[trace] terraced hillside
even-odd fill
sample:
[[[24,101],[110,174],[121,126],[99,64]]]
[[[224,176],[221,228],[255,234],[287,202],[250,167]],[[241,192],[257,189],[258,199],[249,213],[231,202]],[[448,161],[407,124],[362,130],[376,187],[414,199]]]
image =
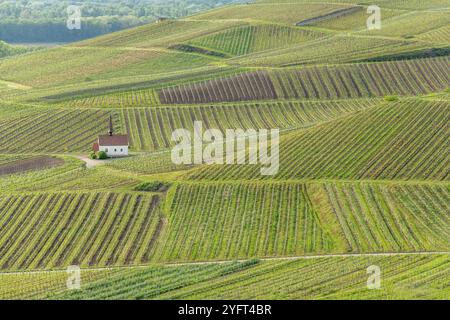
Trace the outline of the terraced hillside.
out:
[[[210,49],[231,55],[245,55],[250,53],[273,49],[277,49],[290,46],[293,43],[300,43],[320,38],[326,35],[324,33],[273,24],[265,25],[254,25],[236,27],[228,30],[192,40],[189,43],[195,46]]]
[[[450,153],[449,126],[449,102],[429,102],[414,100],[406,100],[371,109],[361,113],[286,136],[280,147],[280,171],[274,177],[278,179],[363,179],[386,180],[437,180],[448,181],[450,172],[448,157]],[[224,166],[212,165],[195,169],[188,174],[189,179],[216,180],[262,179],[259,165],[248,166],[228,165]]]
[[[12,119],[0,120],[0,150],[3,152],[14,152],[18,153],[25,152],[34,152],[38,153],[47,152],[66,152],[76,150],[88,150],[89,146],[93,143],[98,135],[107,132],[109,112],[102,110],[59,110],[51,108],[49,109],[44,109],[37,115],[33,113],[27,116],[23,116],[18,119]]]
[[[0,299],[444,299],[449,299],[450,223],[450,115],[449,0],[381,0],[382,30],[366,30],[368,1],[261,0],[254,3],[229,5],[181,19],[161,21],[72,44],[0,59]],[[193,121],[201,121],[204,129],[281,129],[279,171],[273,176],[261,176],[261,164],[241,165],[174,164],[172,160],[172,131],[183,128],[194,132]],[[122,159],[95,160],[86,159],[97,136],[107,133],[111,115],[115,134],[129,134],[130,156]],[[66,268],[70,265],[81,265],[81,290],[68,290]],[[376,266],[381,270],[381,289],[369,291],[367,267]]]
[[[314,210],[303,185],[256,185],[218,185],[181,185],[175,189],[171,205],[167,228],[162,241],[165,245],[156,254],[155,259],[172,261],[207,260],[213,259],[230,260],[245,257],[255,257],[291,255],[315,252],[319,253],[332,251],[337,245],[331,235],[322,228],[319,218]]]
[[[150,195],[126,193],[82,193],[29,194],[1,196],[0,201],[2,228],[0,232],[0,238],[2,257],[0,261],[1,269],[37,269],[66,266],[72,264],[79,264],[84,266],[126,264],[147,262],[164,221],[158,209],[159,197]]]
[[[303,259],[282,261],[251,261],[239,263],[213,264],[190,266],[142,267],[106,270],[81,270],[82,282],[87,284],[79,291],[67,291],[65,287],[66,275],[65,271],[19,275],[15,274],[1,274],[0,298],[7,299],[144,299],[389,299],[393,296],[403,299],[445,299],[448,293],[446,272],[449,266],[449,259],[447,255],[432,255],[424,256],[406,255],[397,257],[347,257]],[[366,290],[367,270],[370,265],[379,265],[385,272],[382,288],[378,290]],[[426,272],[426,276],[416,276]],[[17,288],[25,288],[18,293]],[[274,276],[279,281],[273,282]]]
[[[165,213],[159,209],[159,196],[137,193],[89,192],[46,193],[18,195],[5,195],[0,198],[0,210],[4,226],[0,235],[2,270],[56,268],[72,264],[87,266],[131,265],[149,262],[179,262],[296,256],[307,254],[446,251],[450,248],[448,210],[449,190],[444,186],[415,185],[405,186],[400,185],[340,184],[328,183],[324,184],[278,183],[212,184],[177,184],[169,193],[169,201],[164,206]],[[29,249],[16,250],[21,247]]]
[[[381,96],[397,94],[402,95],[417,95],[444,90],[450,86],[450,81],[445,72],[450,66],[450,60],[446,58],[436,58],[436,59],[350,65],[327,67],[316,67],[300,69],[284,69],[261,73],[244,73],[238,76],[212,80],[204,82],[161,90],[159,94],[161,103],[174,104],[205,103],[250,100],[274,99],[278,98],[317,99],[351,98]]]
[[[101,109],[89,100],[83,101],[84,105],[91,108],[79,108],[78,103],[76,108],[43,108],[39,114],[32,112],[25,112],[18,118],[0,120],[0,151],[9,153],[16,152],[88,152],[99,134],[107,133],[108,119],[109,115],[113,115],[115,132],[129,133],[131,148],[136,151],[141,150],[148,151],[168,148],[174,144],[171,138],[172,132],[179,128],[186,128],[192,130],[194,121],[202,121],[206,128],[218,128],[223,130],[227,128],[249,128],[260,127],[289,129],[310,126],[320,122],[326,121],[378,105],[380,100],[368,100],[340,101],[301,103],[295,101],[263,103],[234,104],[219,106],[214,105],[206,106],[193,106],[176,109],[169,107],[147,108],[116,108]],[[30,139],[35,143],[31,146]]]
[[[402,252],[434,250],[448,250],[450,245],[448,228],[450,221],[448,214],[449,191],[443,186],[400,186],[353,184],[345,185],[335,184],[263,183],[253,183],[213,184],[191,184],[176,186],[170,206],[167,228],[162,241],[165,245],[155,255],[155,259],[164,261],[219,260],[241,259],[247,257],[297,256],[304,254],[359,252]]]
[[[0,158],[0,175],[8,175],[36,170],[39,170],[51,168],[63,165],[64,161],[60,158],[44,156],[36,157],[31,157],[25,156],[17,157],[13,156],[11,157],[6,157],[6,159]]]

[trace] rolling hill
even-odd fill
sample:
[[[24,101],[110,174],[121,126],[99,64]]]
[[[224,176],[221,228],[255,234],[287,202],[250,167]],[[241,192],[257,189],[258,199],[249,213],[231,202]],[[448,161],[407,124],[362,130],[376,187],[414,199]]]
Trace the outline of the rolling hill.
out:
[[[367,1],[260,0],[255,3],[231,5],[179,19],[153,23],[72,44],[0,59],[0,202],[0,299],[402,299],[449,299],[450,197],[449,3],[445,0],[379,1],[383,13],[382,30],[366,31]],[[202,121],[204,129],[281,129],[279,171],[275,176],[260,176],[260,165],[176,164],[171,161],[172,132],[180,127],[193,131],[193,121]],[[96,137],[107,132],[111,115],[115,133],[129,134],[131,157],[94,163],[86,158]],[[80,265],[83,289],[75,291],[66,289],[66,267]],[[380,266],[383,276],[381,290],[367,290],[367,268],[372,265]],[[161,186],[151,191],[140,190],[142,183]]]

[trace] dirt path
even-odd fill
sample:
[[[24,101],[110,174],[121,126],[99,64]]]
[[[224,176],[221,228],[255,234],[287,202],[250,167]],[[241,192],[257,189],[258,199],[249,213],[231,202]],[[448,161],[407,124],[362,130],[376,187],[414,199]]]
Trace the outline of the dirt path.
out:
[[[300,260],[302,259],[307,260],[321,258],[339,258],[362,257],[378,257],[401,256],[441,255],[450,255],[450,251],[432,251],[428,252],[425,251],[421,252],[398,252],[376,253],[345,254],[332,254],[301,256],[282,257],[262,258],[254,258],[260,261],[285,261]],[[91,268],[81,268],[81,271],[104,271],[121,269],[138,268],[146,268],[152,266],[152,265],[159,266],[175,267],[180,266],[203,265],[220,264],[236,262],[243,262],[251,260],[251,258],[247,259],[241,260],[225,260],[211,261],[197,262],[175,263],[160,263],[156,264],[134,265]],[[38,274],[67,272],[64,268],[55,270],[36,270],[30,271],[0,272],[0,276],[9,275]]]
[[[0,84],[3,84],[10,88],[14,89],[23,90],[27,90],[32,89],[32,87],[28,86],[13,82],[8,81],[0,80]]]
[[[107,160],[94,160],[87,157],[81,156],[77,156],[75,157],[86,163],[86,168],[90,169],[99,166],[104,165],[109,161]]]

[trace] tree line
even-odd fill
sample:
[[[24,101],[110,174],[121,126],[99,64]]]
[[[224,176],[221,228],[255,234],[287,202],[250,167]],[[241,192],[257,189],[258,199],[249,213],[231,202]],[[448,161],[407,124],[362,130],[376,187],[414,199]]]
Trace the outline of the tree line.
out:
[[[118,0],[85,0],[71,1],[49,0],[20,0],[16,1],[0,0],[0,40],[13,43],[28,42],[72,42],[136,26],[156,20],[161,17],[168,18],[178,18],[221,5],[234,2],[240,2],[240,0]],[[79,6],[81,13],[81,29],[68,30],[67,25],[68,14],[67,9],[71,5]]]

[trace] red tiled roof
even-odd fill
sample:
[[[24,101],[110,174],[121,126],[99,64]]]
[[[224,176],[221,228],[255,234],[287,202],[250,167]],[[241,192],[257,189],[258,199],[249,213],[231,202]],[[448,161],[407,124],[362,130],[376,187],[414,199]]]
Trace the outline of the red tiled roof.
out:
[[[99,146],[129,146],[128,135],[111,135],[113,136],[105,135],[100,135],[98,141]]]

